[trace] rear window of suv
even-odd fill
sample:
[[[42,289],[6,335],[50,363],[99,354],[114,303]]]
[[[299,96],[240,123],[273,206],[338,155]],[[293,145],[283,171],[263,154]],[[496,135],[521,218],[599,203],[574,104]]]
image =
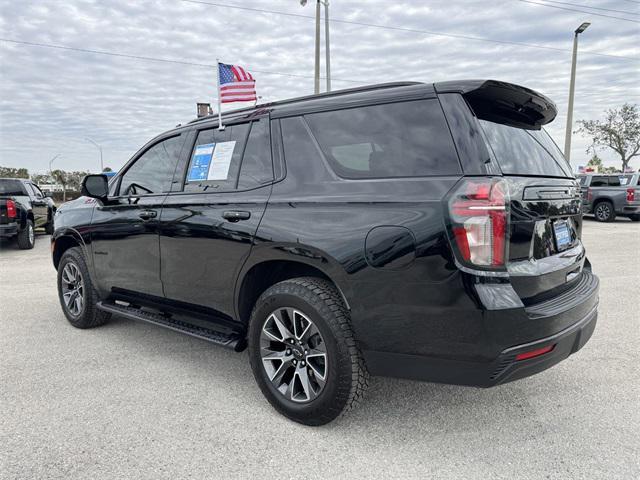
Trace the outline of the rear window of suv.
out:
[[[549,135],[543,130],[527,130],[496,123],[485,120],[479,120],[487,137],[489,145],[493,151],[503,173],[507,175],[527,175],[565,177],[573,178],[570,167],[560,151]]]
[[[2,179],[0,182],[0,195],[7,196],[26,196],[27,194],[22,182],[17,180],[7,179],[6,180]]]
[[[305,119],[333,170],[341,177],[354,179],[426,176],[460,174],[461,170],[456,151],[441,108],[437,99],[430,99],[359,107],[304,115]]]

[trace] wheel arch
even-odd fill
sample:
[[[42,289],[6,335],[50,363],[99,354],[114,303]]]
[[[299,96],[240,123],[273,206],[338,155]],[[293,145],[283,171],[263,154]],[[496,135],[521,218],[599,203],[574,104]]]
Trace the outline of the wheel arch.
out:
[[[325,259],[324,268],[311,262],[295,258],[277,257],[254,262],[244,268],[236,283],[235,294],[236,316],[243,324],[248,325],[251,312],[257,300],[263,292],[273,285],[285,280],[301,277],[313,277],[322,278],[332,283],[340,294],[347,308],[350,309],[348,297],[345,291],[345,283],[340,272],[335,264],[331,265]]]
[[[71,248],[76,247],[80,247],[85,255],[88,265],[92,264],[86,254],[87,252],[87,247],[81,235],[77,231],[70,229],[62,231],[58,231],[54,233],[51,238],[51,244],[52,258],[54,266],[57,269],[61,259],[64,253]]]

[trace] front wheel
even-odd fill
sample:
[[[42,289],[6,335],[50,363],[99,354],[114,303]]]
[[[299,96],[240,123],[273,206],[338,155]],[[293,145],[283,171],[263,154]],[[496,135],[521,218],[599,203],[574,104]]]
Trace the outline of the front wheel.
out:
[[[595,217],[597,221],[604,222],[610,222],[614,220],[616,215],[612,203],[608,201],[602,201],[595,206],[594,213]]]
[[[249,331],[249,355],[254,376],[265,397],[280,413],[297,422],[314,426],[326,424],[359,403],[368,385],[368,373],[352,332],[348,310],[335,286],[326,280],[310,277],[304,277],[283,281],[267,289],[258,300],[252,312]]]
[[[57,279],[59,299],[64,313],[67,319],[74,327],[83,329],[96,327],[105,323],[110,318],[111,314],[97,309],[98,296],[92,284],[84,257],[80,248],[74,247],[66,251],[63,255],[58,266],[58,272]]]

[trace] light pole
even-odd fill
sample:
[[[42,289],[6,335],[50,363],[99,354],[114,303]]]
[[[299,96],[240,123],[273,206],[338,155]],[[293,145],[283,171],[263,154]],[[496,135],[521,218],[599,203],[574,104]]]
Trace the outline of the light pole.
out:
[[[326,65],[326,79],[327,91],[331,91],[330,68],[330,49],[329,26],[329,4],[328,0],[316,0],[315,33],[315,60],[314,83],[314,93],[317,94],[320,92],[320,4],[324,5],[325,9],[325,43]],[[300,0],[300,4],[304,7],[307,3],[307,0]]]
[[[86,136],[86,140],[90,142],[97,147],[100,153],[100,165],[101,165],[100,169],[100,173],[102,173],[104,169],[103,162],[103,155],[102,146],[90,138]]]
[[[59,156],[60,158],[60,154],[56,154],[55,156],[50,159],[49,164],[49,175],[52,176],[52,164]]]
[[[564,155],[568,164],[570,161],[570,155],[571,143],[573,110],[575,83],[577,57],[578,35],[586,30],[590,24],[589,22],[584,22],[575,30],[574,35],[571,72],[568,105],[566,129],[565,140]]]

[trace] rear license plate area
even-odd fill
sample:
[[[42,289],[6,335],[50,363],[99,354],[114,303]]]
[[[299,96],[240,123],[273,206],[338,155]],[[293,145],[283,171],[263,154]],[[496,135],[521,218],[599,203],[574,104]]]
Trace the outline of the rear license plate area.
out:
[[[566,220],[558,220],[554,222],[553,227],[554,234],[557,251],[563,251],[567,249],[571,246],[572,242],[572,237],[569,224]]]

